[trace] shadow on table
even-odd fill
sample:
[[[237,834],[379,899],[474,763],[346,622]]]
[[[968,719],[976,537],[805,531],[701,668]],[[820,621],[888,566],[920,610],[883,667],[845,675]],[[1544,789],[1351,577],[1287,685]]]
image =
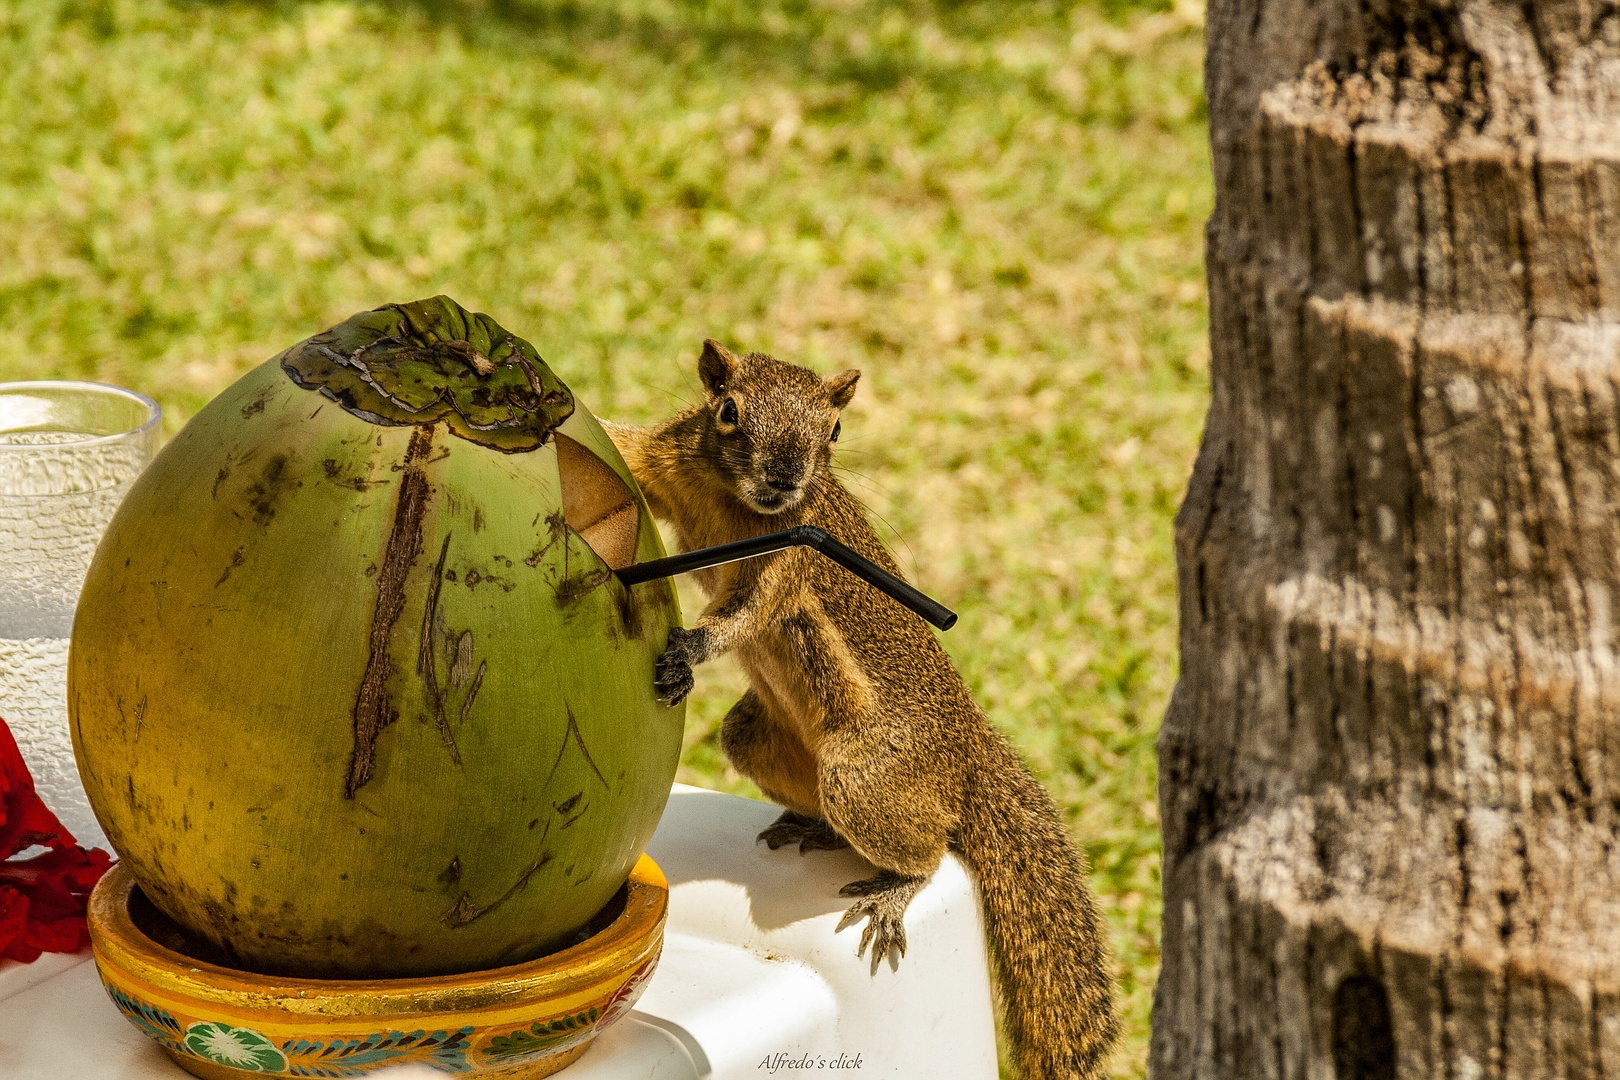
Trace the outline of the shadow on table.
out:
[[[795,847],[771,851],[755,838],[782,812],[776,805],[695,789],[678,789],[671,795],[658,830],[647,850],[661,866],[672,887],[695,881],[721,881],[740,885],[748,895],[752,920],[762,930],[776,930],[793,923],[846,909],[851,901],[837,893],[847,883],[871,876],[876,868],[852,851],[814,851],[801,855]]]

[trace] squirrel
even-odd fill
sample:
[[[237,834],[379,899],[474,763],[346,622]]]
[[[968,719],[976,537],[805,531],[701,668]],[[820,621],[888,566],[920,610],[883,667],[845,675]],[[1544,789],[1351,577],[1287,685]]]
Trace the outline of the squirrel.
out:
[[[855,899],[836,930],[867,918],[857,956],[872,948],[871,965],[906,947],[903,913],[950,849],[960,854],[979,883],[1013,1058],[1025,1080],[1095,1080],[1117,1035],[1109,957],[1082,858],[1073,846],[1046,791],[975,703],[944,650],[918,617],[878,590],[806,549],[797,548],[694,572],[710,602],[691,629],[673,628],[654,672],[659,699],[676,704],[694,687],[693,667],[729,651],[739,658],[751,686],[723,719],[719,743],[734,767],[786,810],[758,837],[774,849],[797,842],[801,851],[851,847],[880,871],[840,890]],[[698,362],[706,400],[651,429],[604,423],[656,517],[671,524],[686,551],[805,524],[818,526],[897,576],[901,572],[865,517],[864,508],[830,471],[842,413],[857,389],[858,369],[826,378],[759,352],[738,356],[709,339]]]

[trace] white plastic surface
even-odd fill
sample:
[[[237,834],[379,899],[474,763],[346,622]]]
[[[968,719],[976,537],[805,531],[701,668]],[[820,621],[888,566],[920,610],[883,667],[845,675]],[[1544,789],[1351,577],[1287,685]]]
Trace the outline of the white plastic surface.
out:
[[[988,973],[977,906],[969,877],[951,857],[913,902],[906,917],[908,952],[895,969],[885,962],[873,976],[868,960],[855,957],[860,927],[832,933],[848,901],[838,896],[840,886],[874,872],[864,860],[847,852],[770,851],[753,839],[779,812],[768,805],[677,785],[649,850],[671,881],[670,913],[663,959],[635,1011],[609,1030],[562,1076],[568,1080],[740,1080],[744,1077],[905,1077],[989,1080],[997,1075]],[[0,960],[0,1076],[8,1080],[184,1080],[185,1075],[107,1001],[88,955],[44,958],[29,966]],[[399,1079],[436,1074],[398,1069],[385,1075]]]

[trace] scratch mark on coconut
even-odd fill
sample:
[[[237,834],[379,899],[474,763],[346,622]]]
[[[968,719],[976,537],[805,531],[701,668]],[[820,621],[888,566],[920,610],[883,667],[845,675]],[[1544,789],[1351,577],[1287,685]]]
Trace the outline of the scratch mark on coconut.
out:
[[[241,409],[241,415],[243,419],[247,419],[264,411],[267,402],[274,392],[274,387],[265,385],[255,396],[253,400]]]
[[[589,808],[589,802],[579,805],[584,793],[579,792],[562,802],[553,804],[554,810],[565,819],[561,827],[566,830],[582,818]]]
[[[461,710],[459,723],[466,724],[473,706],[474,701],[482,685],[487,668],[487,661],[481,661]]]
[[[446,533],[431,585],[422,625],[416,672],[423,677],[429,702],[434,712],[434,719],[442,739],[450,753],[453,762],[459,766],[461,758],[447,719],[443,697],[437,684],[435,659],[433,653],[433,628],[451,535]]]
[[[499,588],[504,592],[512,592],[517,585],[510,578],[499,575],[487,569],[481,572],[476,568],[469,568],[465,573],[463,582],[469,590],[475,590],[480,585],[486,583]]]
[[[568,718],[568,723],[564,738],[557,757],[542,787],[548,787],[560,764],[568,744],[569,736],[573,738],[591,769],[607,790],[611,789],[591,755],[584,741],[574,713],[571,708],[565,704]]]
[[[448,888],[459,882],[462,875],[462,866],[458,855],[453,857],[448,867],[439,875],[438,880]]]
[[[88,749],[90,745],[85,739],[82,729],[83,710],[80,703],[81,699],[80,687],[75,683],[74,698],[72,712],[78,736],[79,745]],[[83,759],[84,769],[92,781],[97,780],[88,753]]]
[[[630,587],[619,585],[612,590],[625,637],[630,638],[640,637],[642,629],[642,616],[649,603],[654,590],[665,593],[668,598],[666,602],[673,602],[673,585],[668,578],[661,581],[644,582]]]
[[[445,447],[440,450],[437,455],[428,460],[425,464],[433,464],[447,459],[450,455],[449,448]],[[407,466],[399,464],[392,466],[392,471],[398,472],[403,470]]]
[[[352,489],[363,493],[368,487],[385,486],[390,482],[386,479],[376,480],[357,476],[353,477],[341,477],[341,467],[335,459],[329,458],[323,460],[322,464],[325,477],[337,486]]]
[[[421,549],[423,521],[431,493],[427,480],[419,464],[431,451],[435,426],[426,425],[413,432],[407,448],[399,498],[378,577],[378,600],[371,627],[370,651],[354,707],[355,748],[344,795],[350,799],[371,778],[374,767],[375,742],[381,730],[398,719],[396,712],[389,708],[385,686],[389,671],[389,647],[393,629],[404,607],[406,579]]]
[[[455,640],[452,647],[447,641],[447,649],[454,657],[450,673],[450,685],[458,690],[465,687],[473,671],[472,667],[474,638],[471,629],[463,632]],[[454,574],[447,575],[448,579],[454,582]]]
[[[545,543],[523,560],[525,564],[532,568],[536,568],[548,551],[560,540],[566,537],[567,531],[566,521],[562,510],[558,509],[546,517],[546,524],[549,536]]]
[[[480,905],[467,892],[463,892],[452,906],[440,915],[440,920],[451,929],[459,929],[470,924],[501,905],[521,889],[535,873],[552,861],[554,857],[550,851],[542,850],[540,854],[522,871],[512,885],[498,897],[488,904]],[[549,821],[538,843],[543,848],[549,832]]]
[[[245,556],[245,545],[237,548],[232,557],[231,561],[215,584],[216,588],[228,580],[234,568],[242,566]]]
[[[559,603],[566,607],[576,603],[608,582],[614,576],[612,569],[604,569],[596,572],[582,574],[564,578],[556,587],[556,595]]]
[[[287,454],[276,454],[267,461],[259,478],[244,492],[247,503],[254,519],[261,526],[268,525],[276,513],[276,503],[282,493],[290,486],[294,488],[302,486],[300,481],[293,480],[287,469],[289,458]]]
[[[562,546],[562,564],[560,574],[555,581],[554,590],[559,604],[566,608],[576,603],[607,579],[599,574],[573,575],[570,570],[570,538],[578,538],[578,534],[564,523],[558,531],[563,539]],[[548,518],[548,526],[553,523]]]

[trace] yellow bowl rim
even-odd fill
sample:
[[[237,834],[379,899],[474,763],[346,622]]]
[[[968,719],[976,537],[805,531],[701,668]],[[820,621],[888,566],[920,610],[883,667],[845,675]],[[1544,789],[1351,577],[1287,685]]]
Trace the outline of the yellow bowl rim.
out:
[[[152,941],[136,927],[129,913],[129,900],[137,883],[132,873],[119,862],[96,885],[88,905],[88,924],[95,957],[105,976],[109,969],[163,990],[167,995],[233,1009],[278,1009],[297,1014],[357,1017],[462,1012],[489,1006],[507,1007],[567,997],[634,970],[644,958],[660,950],[668,905],[668,882],[657,864],[644,853],[630,872],[625,910],[603,930],[573,947],[520,964],[452,975],[384,979],[318,979],[263,975],[195,960]]]

